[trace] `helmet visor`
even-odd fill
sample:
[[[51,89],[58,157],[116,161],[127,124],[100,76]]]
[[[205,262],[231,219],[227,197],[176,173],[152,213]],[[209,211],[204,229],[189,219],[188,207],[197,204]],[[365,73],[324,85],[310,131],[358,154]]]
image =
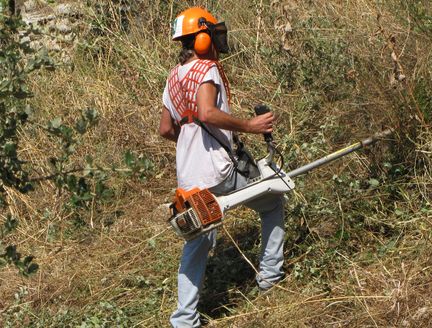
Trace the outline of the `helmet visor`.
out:
[[[227,28],[224,22],[219,22],[221,23],[213,24],[208,24],[208,26],[211,36],[213,42],[217,50],[221,53],[228,53],[229,51],[228,41],[227,36]]]

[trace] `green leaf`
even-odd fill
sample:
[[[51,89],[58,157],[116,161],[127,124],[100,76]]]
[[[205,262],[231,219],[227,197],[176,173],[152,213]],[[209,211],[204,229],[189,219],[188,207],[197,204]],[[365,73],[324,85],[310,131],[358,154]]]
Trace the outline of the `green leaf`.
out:
[[[27,270],[27,274],[30,275],[36,273],[39,267],[39,265],[35,263],[31,263],[28,267]]]
[[[75,175],[71,174],[66,177],[66,183],[69,190],[69,191],[73,191],[72,192],[77,190],[77,177]]]
[[[36,63],[34,59],[30,59],[27,64],[27,65],[25,69],[27,73],[29,73],[35,69]]]
[[[70,202],[73,206],[78,207],[80,205],[81,201],[80,197],[79,197],[76,195],[72,195],[71,199],[70,197]]]
[[[376,179],[371,179],[367,182],[371,185],[370,186],[374,187],[378,187],[380,184],[380,182]]]
[[[152,170],[154,167],[154,163],[149,159],[145,157],[141,157],[139,161],[140,166],[145,170],[148,171]]]
[[[73,141],[72,136],[73,136],[73,132],[72,128],[69,127],[64,125],[61,125],[59,128],[62,136],[66,141],[71,142]]]
[[[336,239],[345,241],[349,240],[350,236],[349,232],[345,230],[338,230],[335,235],[335,237]]]
[[[21,111],[18,113],[18,117],[21,122],[21,123],[25,123],[26,122],[28,118],[28,114],[24,111]]]
[[[95,191],[98,196],[102,195],[102,194],[106,188],[104,184],[102,183],[104,182],[98,181],[96,184]]]
[[[112,198],[114,195],[114,191],[108,188],[106,188],[102,193],[100,197],[104,200],[108,200]]]
[[[4,91],[8,90],[11,83],[10,80],[6,79],[3,79],[0,84],[0,91]]]
[[[7,142],[4,146],[4,151],[6,156],[11,157],[16,157],[16,153],[17,145],[15,143],[11,142]]]
[[[29,98],[33,96],[31,92],[29,90],[27,86],[28,85],[22,84],[16,92],[14,92],[14,96],[18,99],[24,99]]]
[[[5,254],[9,261],[14,263],[20,260],[21,254],[17,252],[16,247],[15,245],[8,245],[5,250]]]
[[[78,181],[78,184],[79,192],[85,192],[89,191],[89,187],[87,183],[85,178],[84,177],[80,177]]]
[[[38,264],[32,262],[34,258],[34,256],[30,255],[28,256],[26,256],[24,260],[22,262],[16,263],[15,264],[19,269],[22,275],[23,274],[24,276],[28,276],[34,273],[38,270],[39,267]]]
[[[148,242],[148,243],[151,248],[155,248],[156,247],[156,243],[155,239],[150,239]]]
[[[84,201],[88,201],[93,199],[93,197],[91,193],[90,192],[86,192],[81,196],[81,200]]]
[[[68,146],[67,149],[66,148],[68,154],[73,154],[75,151],[75,146],[76,145],[72,144]]]
[[[91,124],[94,124],[96,121],[98,117],[98,113],[97,110],[93,109],[94,108],[91,108],[84,110],[83,115],[87,121]]]
[[[34,187],[32,183],[26,183],[25,185],[19,188],[19,191],[24,194],[25,194],[30,191],[33,191],[34,189]]]
[[[89,165],[93,165],[93,157],[89,155],[86,155],[85,158],[85,162]]]
[[[126,165],[130,168],[132,168],[134,166],[135,162],[135,156],[129,151],[131,150],[127,150],[127,151],[124,156],[124,160]]]
[[[7,265],[7,262],[4,258],[0,257],[0,268],[2,268]]]
[[[61,126],[62,122],[62,119],[60,117],[56,117],[58,118],[55,118],[49,122],[50,126],[51,127],[55,129],[57,129]]]
[[[396,209],[395,212],[396,215],[399,216],[403,216],[405,213],[402,211],[398,209]]]
[[[75,129],[78,133],[83,134],[87,131],[87,123],[81,118],[76,122],[75,127]]]
[[[83,171],[83,175],[86,176],[93,176],[93,172],[92,165],[91,165],[87,163],[85,166],[84,170]]]
[[[23,264],[26,266],[28,266],[32,261],[34,258],[34,256],[33,256],[29,255],[31,256],[26,256],[24,259]]]
[[[4,231],[7,233],[9,233],[16,229],[18,225],[18,221],[14,218],[11,216],[9,214],[5,222],[4,223]]]

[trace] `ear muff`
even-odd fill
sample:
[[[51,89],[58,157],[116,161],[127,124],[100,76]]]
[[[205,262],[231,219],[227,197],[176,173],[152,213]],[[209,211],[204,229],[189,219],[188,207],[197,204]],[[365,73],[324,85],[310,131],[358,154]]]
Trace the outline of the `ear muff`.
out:
[[[202,55],[207,54],[209,51],[212,43],[211,36],[207,33],[203,31],[203,32],[198,33],[195,37],[194,49],[197,54]]]

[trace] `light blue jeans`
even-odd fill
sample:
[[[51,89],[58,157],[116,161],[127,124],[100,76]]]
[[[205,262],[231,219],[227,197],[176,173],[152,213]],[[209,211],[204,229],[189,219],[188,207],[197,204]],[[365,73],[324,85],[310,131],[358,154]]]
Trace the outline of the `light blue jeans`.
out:
[[[216,245],[216,229],[185,243],[178,273],[178,307],[169,320],[174,328],[178,328],[201,327],[200,318],[197,308],[200,292],[204,281],[205,271],[207,262],[208,252]],[[284,226],[283,197],[275,195],[268,195],[245,205],[260,213],[261,222],[261,233],[262,241],[259,272],[256,278],[259,287],[263,289],[267,289],[271,287],[273,283],[279,281],[284,275],[282,268],[283,262]],[[210,188],[211,192],[216,195],[221,195],[242,187],[247,184],[247,179],[234,171],[227,179],[217,186]]]

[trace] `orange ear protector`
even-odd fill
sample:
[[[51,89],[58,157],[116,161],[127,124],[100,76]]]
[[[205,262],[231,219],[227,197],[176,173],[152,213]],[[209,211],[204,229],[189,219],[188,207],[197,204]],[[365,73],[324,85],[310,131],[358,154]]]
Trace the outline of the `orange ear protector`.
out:
[[[198,27],[203,30],[199,32],[198,32],[195,37],[194,48],[195,52],[199,55],[203,55],[208,53],[210,49],[212,41],[210,34],[208,32],[208,28],[207,21],[204,17],[200,17],[198,21]]]
[[[203,55],[208,53],[210,49],[211,45],[212,42],[211,37],[206,31],[203,31],[198,33],[195,37],[194,48],[195,52],[199,55]]]

